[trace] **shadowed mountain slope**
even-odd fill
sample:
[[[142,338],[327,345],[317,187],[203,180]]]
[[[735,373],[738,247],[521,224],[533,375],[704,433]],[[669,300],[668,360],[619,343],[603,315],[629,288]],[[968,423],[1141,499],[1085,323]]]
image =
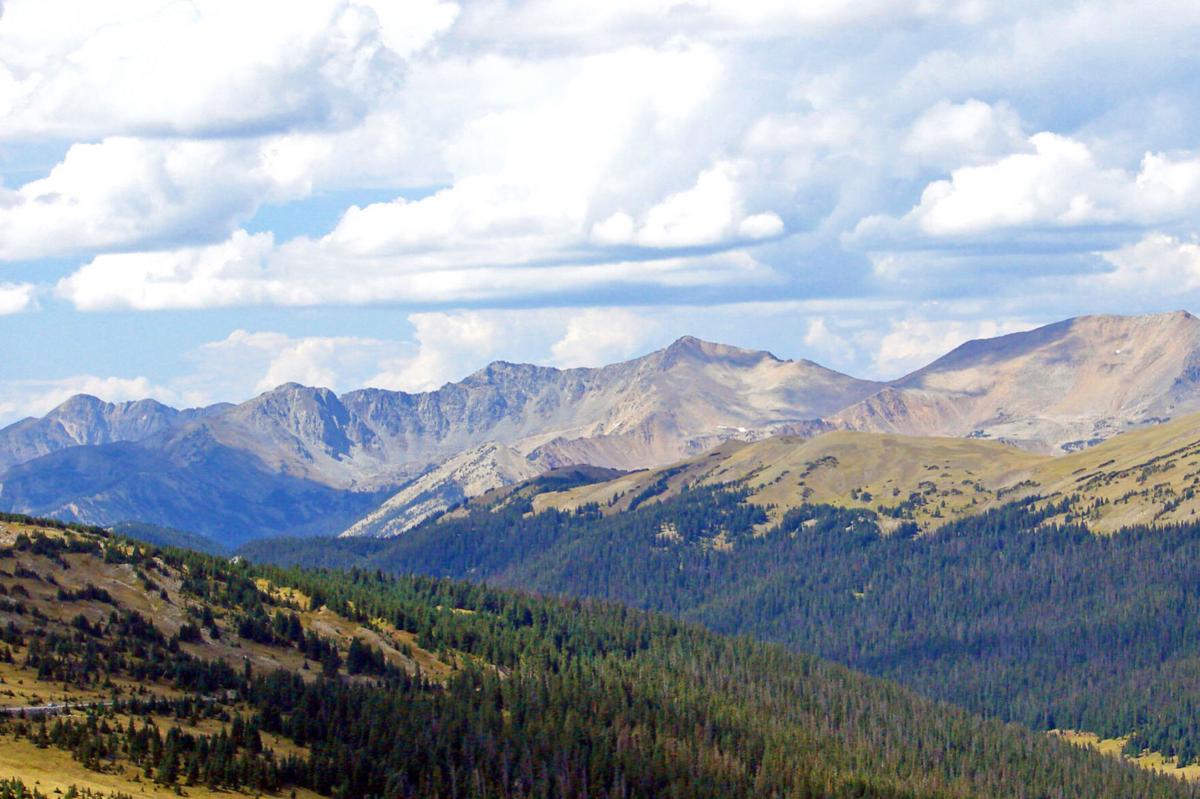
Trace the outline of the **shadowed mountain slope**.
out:
[[[9,467],[69,447],[138,440],[199,418],[217,413],[231,406],[221,405],[180,411],[150,399],[110,404],[90,395],[79,394],[70,398],[41,418],[29,418],[19,421],[0,430],[0,474]]]

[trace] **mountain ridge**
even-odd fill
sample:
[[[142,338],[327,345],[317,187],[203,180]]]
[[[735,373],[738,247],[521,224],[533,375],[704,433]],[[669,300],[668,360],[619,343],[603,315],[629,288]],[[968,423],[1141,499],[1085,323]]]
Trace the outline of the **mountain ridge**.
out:
[[[1092,315],[1065,320],[1025,332],[966,342],[935,361],[893,382],[876,395],[840,411],[829,421],[848,429],[916,435],[945,435],[996,438],[1037,451],[1062,452],[1085,447],[1131,427],[1200,410],[1200,319],[1185,311],[1140,316]]]
[[[116,403],[108,402],[89,394],[75,394],[41,417],[27,417],[0,429],[0,474],[9,467],[70,446],[102,444],[142,439],[161,431],[233,407],[227,402],[199,408],[177,409],[150,398]]]
[[[131,441],[139,447],[120,451],[145,455],[133,471],[148,472],[156,462],[183,471],[197,441],[252,464],[241,471],[319,487],[345,508],[379,492],[392,495],[386,508],[368,509],[344,530],[403,530],[467,497],[549,469],[584,464],[623,470],[659,467],[702,454],[729,440],[757,441],[786,434],[807,439],[836,429],[893,434],[986,439],[1045,454],[1084,449],[1121,432],[1200,410],[1200,319],[1184,311],[1134,317],[1084,316],[997,338],[971,340],[916,371],[890,382],[860,380],[805,359],[784,360],[769,352],[684,337],[647,355],[607,366],[565,369],[499,360],[432,391],[413,393],[367,388],[342,393],[288,382],[242,403],[184,412],[151,401],[110,406],[91,430],[74,430],[60,419],[90,418],[70,409],[99,402],[69,401],[40,420],[25,420],[0,431],[8,463],[0,471],[0,508],[31,513],[63,513],[82,521],[104,523],[131,518],[159,525],[198,529],[190,520],[171,515],[163,496],[145,496],[139,505],[109,494],[100,467],[76,496],[47,506],[30,487],[74,458],[83,465],[117,450],[40,461],[57,452]],[[243,490],[227,485],[210,500],[244,507],[271,494],[263,484]],[[162,489],[171,482],[168,475],[155,478]]]
[[[184,506],[169,493],[185,490],[192,462],[243,462],[234,470],[246,476],[246,486],[207,483],[205,502],[228,509],[226,520],[248,518],[254,505],[282,490],[281,496],[318,492],[339,507],[349,507],[378,492],[406,491],[427,501],[420,515],[398,507],[401,516],[419,519],[442,510],[463,497],[550,469],[585,462],[608,468],[639,468],[674,461],[732,437],[763,436],[814,424],[817,417],[871,393],[877,386],[807,362],[784,361],[771,354],[683,337],[670,346],[635,359],[598,368],[561,369],[497,361],[434,391],[413,394],[366,388],[338,395],[329,389],[287,383],[237,405],[176,424],[159,423],[124,448],[79,452],[72,439],[47,438],[34,458],[0,473],[0,506],[19,512],[56,514],[82,521],[101,523],[130,519],[217,535],[220,531],[184,516]],[[107,459],[123,473],[147,475],[148,485],[114,487],[108,470],[97,463]],[[304,528],[314,521],[276,513],[278,523],[261,530],[273,534],[298,531],[279,526],[285,517]],[[49,476],[77,493],[50,497],[42,483]],[[240,539],[246,532],[228,531],[227,536]]]

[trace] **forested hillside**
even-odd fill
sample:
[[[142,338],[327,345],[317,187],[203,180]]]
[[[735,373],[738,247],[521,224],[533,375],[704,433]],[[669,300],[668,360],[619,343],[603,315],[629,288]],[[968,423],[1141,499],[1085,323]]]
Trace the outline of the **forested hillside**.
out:
[[[51,763],[99,796],[123,779],[129,794],[181,793],[206,797],[211,790],[339,796],[488,796],[1157,797],[1194,796],[1193,788],[1061,742],[928,701],[898,686],[771,645],[717,635],[666,617],[575,600],[555,600],[431,578],[393,578],[374,571],[303,571],[253,565],[112,538],[97,530],[59,529],[8,519],[0,543],[4,689],[0,703],[12,709],[0,727],[0,763],[19,780]],[[72,709],[44,707],[50,698],[75,703]]]
[[[1026,500],[917,536],[910,521],[884,536],[874,511],[813,505],[798,507],[764,530],[771,509],[745,502],[747,491],[711,486],[686,490],[661,502],[641,501],[629,512],[608,516],[596,505],[530,515],[527,496],[425,526],[389,542],[309,540],[257,545],[249,556],[305,563],[330,563],[477,580],[546,592],[603,598],[674,614],[724,633],[751,634],[907,684],[927,695],[1038,729],[1083,729],[1111,738],[1130,736],[1126,752],[1154,749],[1183,766],[1200,755],[1200,730],[1193,709],[1200,706],[1200,572],[1200,525],[1134,528],[1109,536],[1094,536],[1061,504]]]

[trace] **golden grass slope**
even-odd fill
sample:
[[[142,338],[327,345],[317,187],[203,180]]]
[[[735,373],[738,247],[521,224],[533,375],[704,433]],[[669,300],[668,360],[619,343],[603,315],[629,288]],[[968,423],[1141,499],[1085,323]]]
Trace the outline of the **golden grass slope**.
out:
[[[62,556],[71,568],[62,569],[45,557],[23,552],[0,567],[0,584],[10,591],[18,586],[29,595],[28,604],[44,613],[52,624],[66,628],[77,613],[94,623],[105,619],[113,608],[103,603],[82,601],[58,602],[57,589],[77,590],[91,584],[108,591],[121,608],[135,611],[150,619],[165,636],[173,635],[188,621],[187,606],[204,606],[204,602],[181,591],[184,575],[158,560],[159,570],[148,576],[156,586],[152,589],[143,583],[139,571],[129,564],[107,563],[95,556],[73,552]],[[345,618],[324,607],[309,610],[306,597],[279,591],[269,584],[259,583],[260,590],[284,600],[304,600],[295,610],[304,628],[336,641],[344,655],[353,637],[380,649],[389,662],[412,673],[419,671],[430,677],[448,673],[452,667],[416,647],[412,634],[377,625],[375,630]],[[215,640],[205,632],[200,642],[181,645],[191,655],[208,660],[220,659],[239,669],[247,659],[259,671],[286,669],[303,673],[306,678],[315,678],[317,671],[304,669],[305,659],[295,648],[269,646],[234,636],[229,612],[217,606],[209,606],[223,629],[230,633]],[[50,536],[80,536],[84,534],[11,523],[0,523],[0,546],[10,546],[20,532],[35,532]],[[55,582],[14,576],[17,565],[43,577],[52,576]],[[0,611],[0,626],[11,620],[20,624],[23,619]],[[0,690],[0,706],[26,704],[6,698]]]
[[[0,739],[0,778],[20,778],[27,787],[34,788],[47,795],[65,795],[71,788],[91,790],[100,794],[158,798],[184,796],[193,799],[235,799],[241,797],[261,796],[261,794],[223,789],[212,789],[199,785],[181,788],[178,794],[174,787],[158,784],[142,775],[131,763],[122,760],[110,765],[103,771],[88,769],[74,759],[69,751],[53,747],[42,749],[27,739],[4,735]],[[277,796],[294,796],[298,799],[316,799],[322,795],[303,788],[289,788]],[[287,753],[289,742],[263,734],[264,745],[281,754]],[[159,728],[165,731],[173,726],[179,726],[189,733],[198,729],[174,719],[159,717]],[[202,732],[211,733],[217,731],[219,724],[206,724]],[[116,721],[125,724],[128,717],[120,716]]]
[[[1002,488],[1026,481],[1047,457],[992,442],[945,438],[919,438],[885,434],[836,431],[811,439],[781,437],[750,443],[730,442],[703,456],[663,469],[633,473],[609,482],[537,497],[534,510],[547,507],[570,508],[594,501],[610,512],[624,510],[653,483],[664,478],[668,487],[654,499],[675,495],[684,485],[737,483],[751,488],[750,502],[775,506],[778,512],[808,502],[868,508],[909,508],[913,519],[923,524],[982,509],[997,499]]]
[[[1194,414],[1154,426],[1123,434],[1091,449],[1046,461],[1039,469],[1035,478],[1039,485],[1034,493],[1056,497],[1080,497],[1073,504],[1074,511],[1083,515],[1091,528],[1099,532],[1111,532],[1123,526],[1138,524],[1164,524],[1195,521],[1200,499],[1200,414]]]
[[[1156,752],[1146,751],[1139,755],[1131,757],[1122,754],[1129,737],[1103,739],[1094,733],[1071,730],[1051,730],[1048,734],[1058,737],[1077,746],[1090,749],[1114,758],[1125,760],[1148,770],[1154,771],[1191,782],[1200,781],[1200,764],[1179,767],[1174,760]]]
[[[1162,424],[1124,433],[1090,449],[1058,457],[1038,454],[987,440],[835,431],[812,439],[781,437],[750,443],[729,442],[702,456],[669,467],[632,473],[611,481],[537,496],[534,509],[578,507],[595,501],[607,512],[625,511],[640,497],[651,502],[677,494],[684,486],[735,483],[750,488],[750,502],[774,507],[773,516],[806,502],[877,509],[884,513],[888,527],[910,519],[925,529],[1027,496],[1072,500],[1072,513],[1098,532],[1110,532],[1129,524],[1159,524],[1195,520],[1200,495],[1200,413]],[[664,489],[646,497],[656,484],[666,484]]]

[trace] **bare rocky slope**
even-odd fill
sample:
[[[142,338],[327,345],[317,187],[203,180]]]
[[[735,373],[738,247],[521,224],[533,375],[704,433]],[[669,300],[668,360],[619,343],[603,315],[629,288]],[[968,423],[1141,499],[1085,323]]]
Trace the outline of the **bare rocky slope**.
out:
[[[968,342],[925,367],[898,380],[876,394],[836,414],[830,421],[848,429],[925,436],[954,436],[996,439],[1037,451],[1056,453],[1086,448],[1134,426],[1151,424],[1200,410],[1200,319],[1184,311],[1144,316],[1084,316],[1009,336]]]
[[[772,417],[769,409],[804,403],[809,412],[836,404],[846,385],[811,363],[779,361],[770,356],[684,339],[664,352],[606,369],[622,371],[681,360],[679,365],[621,395],[604,421],[554,435],[530,436],[515,445],[536,470],[577,462],[631,469],[672,462],[671,452],[703,452],[728,440],[752,441],[788,434],[799,436],[790,446],[832,429],[932,437],[983,439],[1037,453],[1059,455],[1088,448],[1118,434],[1200,410],[1200,320],[1183,311],[1145,316],[1086,316],[1007,336],[968,342],[928,366],[889,384],[876,384],[870,395],[816,421]],[[469,481],[476,490],[507,483],[520,472],[512,468],[512,453],[491,449],[465,459],[470,476],[445,467],[425,475],[345,534],[352,535],[394,535],[471,493],[460,490]],[[983,447],[970,450],[973,457],[1021,460],[1021,454]],[[717,434],[695,435],[684,443],[677,431],[682,422],[693,430],[718,430]],[[913,458],[929,447],[918,447],[901,459],[917,473],[924,467]],[[751,450],[757,452],[788,445],[786,439]],[[964,455],[960,446],[946,441],[945,448]],[[614,394],[594,396],[593,401],[613,401]],[[800,384],[810,393],[802,398],[794,394]],[[813,402],[814,387],[828,385]],[[743,367],[733,375],[728,367],[733,362]],[[972,510],[984,499],[972,495]],[[672,415],[660,413],[661,407],[674,407]]]

